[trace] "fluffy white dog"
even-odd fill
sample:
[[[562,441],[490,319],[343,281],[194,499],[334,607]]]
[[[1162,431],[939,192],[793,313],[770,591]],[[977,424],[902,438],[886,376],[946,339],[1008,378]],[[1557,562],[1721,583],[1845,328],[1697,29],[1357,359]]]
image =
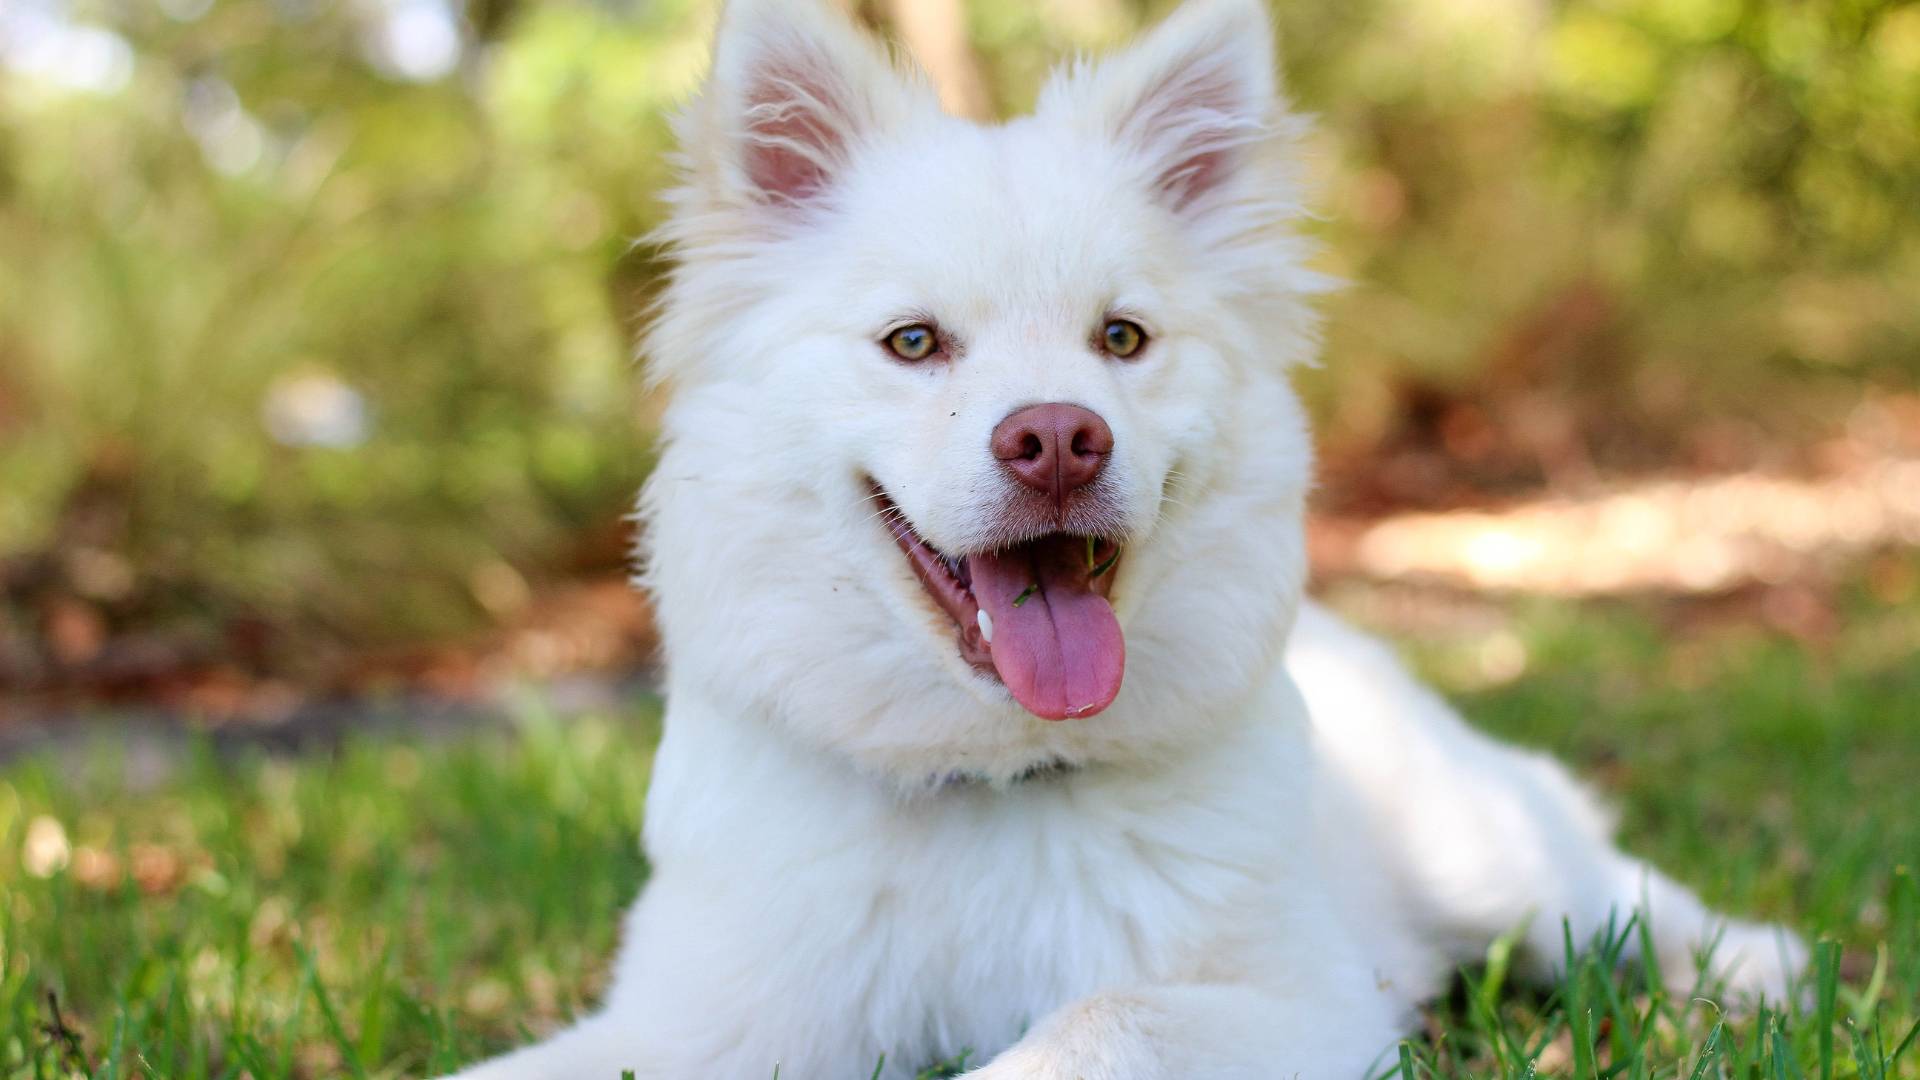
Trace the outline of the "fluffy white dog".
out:
[[[465,1074],[479,1078],[702,1078],[859,1080],[970,1052],[982,1079],[1360,1078],[1456,967],[1517,926],[1540,965],[1560,955],[1564,919],[1578,942],[1633,910],[1648,914],[1664,971],[1692,980],[1698,951],[1737,992],[1783,993],[1804,952],[1789,933],[1718,918],[1682,886],[1612,847],[1606,816],[1557,764],[1475,734],[1376,643],[1302,600],[1302,517],[1312,461],[1288,370],[1313,356],[1318,278],[1304,268],[1292,119],[1275,93],[1269,28],[1258,0],[1194,0],[1129,51],[1056,73],[1031,116],[988,127],[943,115],[926,84],[817,0],[734,0],[723,16],[709,85],[682,117],[683,174],[667,229],[679,259],[650,347],[655,374],[673,388],[661,459],[643,498],[651,586],[666,646],[668,714],[644,822],[652,877],[631,914],[604,1009],[558,1037]]]

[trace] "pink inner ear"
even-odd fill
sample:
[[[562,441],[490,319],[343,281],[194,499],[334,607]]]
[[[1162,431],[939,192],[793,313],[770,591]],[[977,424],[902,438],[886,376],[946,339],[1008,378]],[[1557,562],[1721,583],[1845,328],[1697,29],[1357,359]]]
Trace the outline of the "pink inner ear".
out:
[[[805,202],[825,188],[846,150],[844,92],[831,77],[821,72],[790,64],[770,67],[757,73],[745,101],[747,121],[743,163],[750,183],[762,193],[782,201]]]
[[[1258,130],[1258,121],[1246,92],[1223,57],[1201,54],[1176,67],[1142,96],[1139,106],[1123,125],[1155,158],[1159,166],[1154,184],[1177,209],[1184,207],[1228,178],[1236,153]]]

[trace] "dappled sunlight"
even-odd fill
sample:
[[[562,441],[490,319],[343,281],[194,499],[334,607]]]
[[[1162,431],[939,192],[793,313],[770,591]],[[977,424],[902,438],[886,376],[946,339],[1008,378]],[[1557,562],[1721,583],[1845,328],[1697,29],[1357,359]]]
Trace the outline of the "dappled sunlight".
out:
[[[1360,573],[1378,578],[1439,580],[1479,588],[1577,596],[1650,590],[1710,593],[1746,583],[1781,583],[1879,547],[1920,544],[1920,458],[1890,458],[1867,463],[1821,479],[1802,479],[1756,472],[1692,480],[1668,479],[1622,484],[1590,496],[1551,496],[1502,510],[1396,515],[1366,528],[1355,544],[1351,565]]]

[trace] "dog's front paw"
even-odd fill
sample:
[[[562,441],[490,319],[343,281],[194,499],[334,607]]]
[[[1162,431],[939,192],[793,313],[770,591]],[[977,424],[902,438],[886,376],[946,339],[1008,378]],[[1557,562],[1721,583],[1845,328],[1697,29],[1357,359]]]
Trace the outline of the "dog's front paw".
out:
[[[1004,1052],[982,1067],[965,1073],[960,1080],[1077,1080],[1080,1074],[1038,1047],[1016,1046]]]

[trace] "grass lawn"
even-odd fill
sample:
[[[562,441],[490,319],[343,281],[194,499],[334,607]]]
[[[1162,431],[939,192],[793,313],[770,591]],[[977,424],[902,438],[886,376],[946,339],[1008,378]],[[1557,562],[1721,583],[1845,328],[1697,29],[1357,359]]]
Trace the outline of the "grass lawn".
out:
[[[548,1030],[594,1000],[614,938],[617,915],[646,875],[636,840],[658,711],[643,703],[625,715],[556,719],[530,704],[514,727],[427,745],[368,734],[323,757],[216,756],[205,747],[158,766],[105,743],[79,759],[17,761],[0,769],[0,1076],[206,1077],[413,1076],[438,1072]],[[1413,637],[1412,654],[1490,730],[1562,753],[1622,805],[1626,841],[1726,908],[1793,922],[1824,939],[1806,1008],[1721,1020],[1711,1004],[1647,992],[1646,973],[1586,962],[1557,989],[1511,987],[1499,947],[1429,1014],[1428,1030],[1382,1064],[1424,1075],[1734,1077],[1773,1080],[1920,1078],[1920,1046],[1911,1045],[1920,1006],[1920,892],[1909,869],[1920,853],[1920,609],[1847,599],[1836,639],[1822,648],[1731,625],[1675,633],[1655,606],[1526,602],[1495,610],[1495,625]]]

